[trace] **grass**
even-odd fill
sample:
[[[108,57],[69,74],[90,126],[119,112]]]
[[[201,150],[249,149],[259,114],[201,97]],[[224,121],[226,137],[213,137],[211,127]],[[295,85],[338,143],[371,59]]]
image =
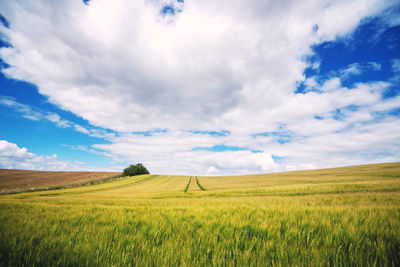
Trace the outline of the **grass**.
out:
[[[400,266],[400,163],[392,163],[320,170],[261,175],[228,177],[200,177],[141,175],[89,186],[42,192],[34,192],[0,196],[0,265],[9,266],[222,266]],[[196,184],[190,181],[196,178]]]

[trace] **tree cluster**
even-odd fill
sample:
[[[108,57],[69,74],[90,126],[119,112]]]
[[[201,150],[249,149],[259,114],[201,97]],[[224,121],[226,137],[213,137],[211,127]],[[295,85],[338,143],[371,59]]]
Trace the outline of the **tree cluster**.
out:
[[[149,174],[149,171],[145,168],[143,164],[139,163],[135,164],[133,164],[123,170],[123,176],[133,176],[143,174]]]

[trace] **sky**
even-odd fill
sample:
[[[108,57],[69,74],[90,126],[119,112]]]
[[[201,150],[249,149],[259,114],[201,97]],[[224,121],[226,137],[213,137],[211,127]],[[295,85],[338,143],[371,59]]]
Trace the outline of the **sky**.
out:
[[[131,164],[141,162],[153,173],[193,175],[239,175],[400,161],[400,0],[306,0],[302,1],[244,0],[114,0],[15,0],[0,2],[0,168],[40,170],[119,171]]]

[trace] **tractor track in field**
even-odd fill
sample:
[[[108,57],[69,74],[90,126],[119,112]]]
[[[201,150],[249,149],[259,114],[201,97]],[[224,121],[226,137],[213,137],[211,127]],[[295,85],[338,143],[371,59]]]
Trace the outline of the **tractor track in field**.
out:
[[[187,193],[189,189],[192,179],[197,181],[196,182],[196,183],[198,187],[201,191],[206,191],[206,189],[199,183],[197,175],[196,177],[192,177],[192,175],[189,179],[189,180],[185,187],[184,192],[185,193]],[[192,188],[191,190],[193,190]]]
[[[184,190],[184,194],[185,193],[188,191],[191,181],[192,177],[190,177],[188,182]]]
[[[206,189],[200,184],[197,176],[195,177],[196,181],[196,182],[198,186],[202,191],[206,191]]]

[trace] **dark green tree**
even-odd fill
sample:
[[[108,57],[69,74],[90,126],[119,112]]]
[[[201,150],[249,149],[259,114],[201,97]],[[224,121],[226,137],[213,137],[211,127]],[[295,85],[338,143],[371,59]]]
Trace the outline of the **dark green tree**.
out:
[[[128,167],[124,169],[123,174],[123,176],[133,176],[143,174],[149,174],[149,172],[143,164],[139,163],[135,164],[133,164]]]

